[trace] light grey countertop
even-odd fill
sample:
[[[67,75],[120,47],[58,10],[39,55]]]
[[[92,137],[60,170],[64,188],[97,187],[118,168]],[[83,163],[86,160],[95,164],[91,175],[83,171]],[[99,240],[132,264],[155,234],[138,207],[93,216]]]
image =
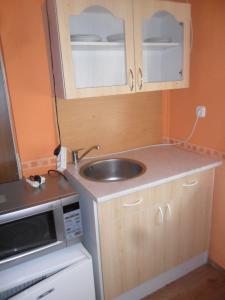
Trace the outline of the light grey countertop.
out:
[[[144,163],[147,168],[145,173],[135,178],[123,181],[113,182],[101,182],[91,181],[80,176],[79,172],[79,168],[86,163],[91,161],[88,158],[80,162],[78,166],[71,164],[68,165],[67,170],[71,176],[79,182],[95,199],[99,203],[150,187],[151,187],[196,173],[220,166],[222,163],[221,159],[216,158],[181,149],[174,146],[164,146],[162,147],[148,147],[140,149],[137,149],[121,153],[97,158],[92,160],[97,160],[103,158],[128,158],[138,160],[143,163]]]

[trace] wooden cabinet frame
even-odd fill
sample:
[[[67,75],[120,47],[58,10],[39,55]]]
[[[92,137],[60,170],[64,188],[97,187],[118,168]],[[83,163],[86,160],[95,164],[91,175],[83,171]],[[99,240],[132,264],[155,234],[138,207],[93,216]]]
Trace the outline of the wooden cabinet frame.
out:
[[[190,53],[190,15],[191,17],[190,5],[186,3],[180,3],[169,1],[164,1],[152,0],[148,1],[144,0],[140,0],[138,1],[134,1],[134,41],[135,53],[136,75],[136,91],[146,91],[163,90],[180,88],[189,87],[189,75]],[[142,82],[141,90],[139,84],[140,78],[139,69],[143,74],[143,54],[141,44],[142,46],[142,34],[141,30],[142,26],[142,20],[149,18],[159,11],[163,11],[167,12],[172,15],[176,18],[178,22],[182,22],[184,24],[183,51],[183,79],[180,81],[154,82],[146,83]]]
[[[101,96],[160,90],[180,88],[188,87],[189,83],[190,30],[190,5],[186,3],[178,3],[170,1],[148,0],[109,0],[48,0],[48,10],[50,25],[53,63],[56,85],[56,93],[58,98],[71,99],[77,98]],[[73,73],[73,63],[70,40],[69,20],[69,16],[74,15],[79,15],[82,11],[91,6],[100,6],[105,8],[110,11],[113,15],[124,20],[125,28],[125,46],[126,72],[127,80],[126,85],[121,85],[86,88],[76,88],[75,83],[76,80]],[[143,76],[142,32],[141,31],[143,18],[149,18],[159,11],[164,11],[169,13],[175,17],[178,21],[184,23],[183,58],[183,79],[179,81],[157,82],[143,83]]]
[[[132,9],[132,0],[122,0],[124,1],[116,0],[111,1],[103,0],[78,0],[74,1],[68,0],[53,0],[55,1],[48,0],[48,7],[51,31],[52,47],[53,65],[56,82],[56,93],[59,98],[71,99],[76,98],[101,96],[108,95],[125,94],[135,91],[131,91],[132,82],[132,73],[134,73],[133,32]],[[124,20],[125,30],[125,43],[127,84],[124,86],[113,86],[90,88],[76,88],[73,73],[73,63],[70,42],[70,34],[68,21],[70,15],[78,15],[87,8],[94,5],[101,6],[109,10],[114,15]]]
[[[210,227],[213,186],[213,170],[193,175],[138,192],[107,202],[98,205],[99,229],[103,278],[105,299],[108,300],[112,299],[173,268],[208,250]]]

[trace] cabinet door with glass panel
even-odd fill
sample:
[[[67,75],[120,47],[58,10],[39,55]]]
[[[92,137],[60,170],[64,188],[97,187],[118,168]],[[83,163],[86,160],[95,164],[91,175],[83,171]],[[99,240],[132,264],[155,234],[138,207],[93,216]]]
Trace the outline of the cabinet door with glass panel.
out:
[[[48,11],[50,24],[54,72],[56,83],[56,93],[59,98],[69,99],[78,98],[128,93],[135,91],[134,80],[133,28],[132,7],[132,0],[48,0]]]
[[[186,87],[189,85],[189,65],[190,43],[190,5],[186,3],[178,3],[169,1],[151,0],[134,0],[134,29],[135,51],[136,77],[136,91],[147,91],[171,89]]]

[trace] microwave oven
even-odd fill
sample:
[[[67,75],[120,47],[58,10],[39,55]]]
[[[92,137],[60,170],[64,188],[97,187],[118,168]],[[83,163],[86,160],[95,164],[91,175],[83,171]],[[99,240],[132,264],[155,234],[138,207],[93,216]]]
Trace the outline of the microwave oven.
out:
[[[77,242],[82,234],[82,227],[78,193],[70,196],[49,202],[22,209],[7,213],[0,214],[0,270],[4,269],[33,257],[35,257],[66,247]]]

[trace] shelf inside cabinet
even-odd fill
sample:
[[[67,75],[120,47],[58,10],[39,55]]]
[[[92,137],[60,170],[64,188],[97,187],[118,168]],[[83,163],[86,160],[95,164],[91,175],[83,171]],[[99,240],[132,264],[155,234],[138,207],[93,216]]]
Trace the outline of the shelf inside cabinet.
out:
[[[71,42],[71,46],[73,49],[82,50],[110,50],[124,48],[124,43],[122,42]],[[144,49],[152,48],[153,49],[164,49],[169,48],[176,47],[180,46],[180,43],[176,42],[159,43],[155,43],[151,42],[151,43],[144,42],[143,45]]]
[[[158,50],[159,49],[165,49],[174,47],[178,47],[182,45],[181,44],[177,42],[160,42],[162,43],[158,42],[157,43],[149,42],[144,42],[143,45],[144,49],[148,49],[149,48]]]
[[[124,48],[124,42],[71,42],[71,46],[73,49],[82,50],[108,50],[119,49]]]

